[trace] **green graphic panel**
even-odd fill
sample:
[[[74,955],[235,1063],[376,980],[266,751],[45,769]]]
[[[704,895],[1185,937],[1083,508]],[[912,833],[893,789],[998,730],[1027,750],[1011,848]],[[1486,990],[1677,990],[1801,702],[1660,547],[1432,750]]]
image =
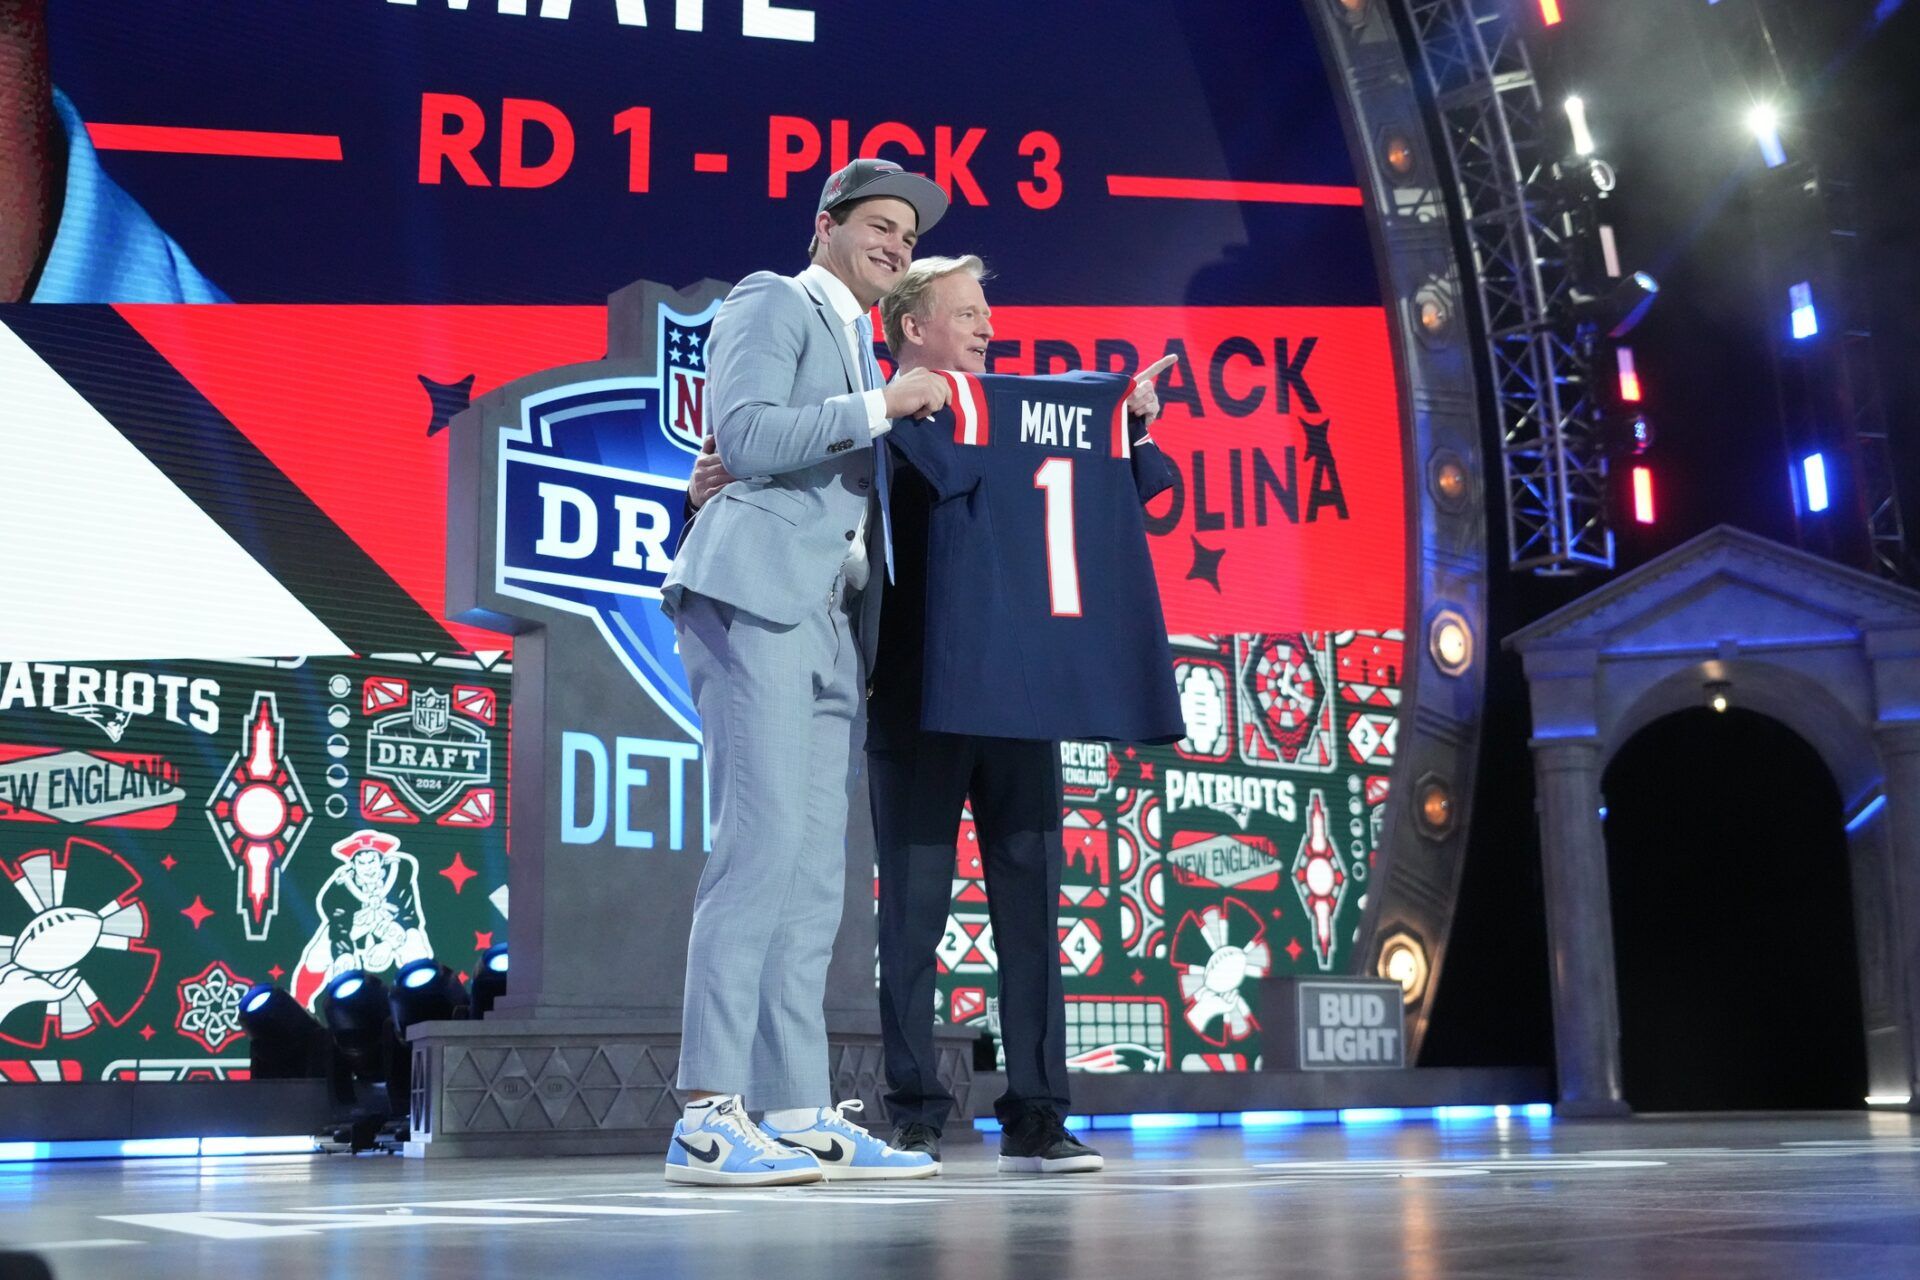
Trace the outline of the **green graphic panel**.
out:
[[[1174,637],[1174,660],[1190,737],[1169,748],[1067,742],[1061,746],[1066,861],[1058,919],[1070,1066],[1085,1071],[1159,1070],[1228,1071],[1255,1069],[1261,1050],[1255,983],[1265,975],[1345,973],[1378,847],[1397,730],[1403,638],[1398,630]],[[962,821],[948,927],[940,945],[939,1018],[998,1034],[998,972],[971,816]]]
[[[244,1079],[249,1048],[238,1018],[240,995],[251,982],[274,981],[310,1004],[329,977],[351,967],[386,976],[408,961],[430,955],[467,975],[479,950],[506,937],[508,663],[487,654],[160,664],[0,663],[0,954],[0,1081]]]

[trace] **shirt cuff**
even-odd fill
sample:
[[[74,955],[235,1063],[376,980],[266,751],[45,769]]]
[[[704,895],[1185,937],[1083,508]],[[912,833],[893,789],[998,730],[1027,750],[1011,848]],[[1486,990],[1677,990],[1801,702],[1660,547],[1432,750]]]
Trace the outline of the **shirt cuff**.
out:
[[[864,393],[869,429],[872,437],[876,439],[886,433],[891,428],[891,421],[886,415],[884,390],[874,389]]]

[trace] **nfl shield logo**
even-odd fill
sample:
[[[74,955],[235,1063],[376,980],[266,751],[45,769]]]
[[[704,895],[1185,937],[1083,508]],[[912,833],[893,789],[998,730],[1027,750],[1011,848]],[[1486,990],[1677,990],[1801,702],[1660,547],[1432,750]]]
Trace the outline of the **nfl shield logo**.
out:
[[[660,332],[659,347],[665,404],[661,425],[672,442],[696,454],[703,449],[708,434],[705,422],[707,361],[706,344],[717,305],[696,316],[686,316],[663,305],[660,309]]]
[[[435,736],[445,733],[448,725],[450,702],[450,695],[428,691],[413,693],[411,701],[411,716],[413,729],[422,735]]]

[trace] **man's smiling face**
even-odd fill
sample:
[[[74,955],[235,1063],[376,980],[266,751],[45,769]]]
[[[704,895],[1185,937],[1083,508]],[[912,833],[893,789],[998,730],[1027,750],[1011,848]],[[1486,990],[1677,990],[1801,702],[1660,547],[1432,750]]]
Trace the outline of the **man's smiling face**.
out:
[[[981,282],[968,272],[960,271],[940,277],[927,288],[921,315],[910,315],[904,322],[910,340],[915,346],[915,362],[929,368],[984,373],[988,346],[994,332],[990,319],[991,312]]]
[[[821,247],[816,259],[846,285],[863,307],[870,307],[897,284],[910,264],[917,235],[917,216],[912,204],[890,197],[877,197],[858,202],[843,224],[834,224],[829,214],[820,214],[815,228]]]

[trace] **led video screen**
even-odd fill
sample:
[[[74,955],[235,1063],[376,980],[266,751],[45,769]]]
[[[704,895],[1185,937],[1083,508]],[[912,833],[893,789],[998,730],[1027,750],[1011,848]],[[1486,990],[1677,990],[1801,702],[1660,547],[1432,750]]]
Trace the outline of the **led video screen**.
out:
[[[639,279],[673,287],[800,267],[821,181],[851,155],[882,155],[935,178],[954,202],[920,252],[985,257],[996,373],[1138,368],[1171,353],[1154,434],[1180,475],[1147,516],[1189,737],[1174,746],[1062,743],[1068,866],[1057,915],[1072,1065],[1085,1070],[1248,1070],[1261,1052],[1252,986],[1265,974],[1341,972],[1365,903],[1399,725],[1407,522],[1398,393],[1370,240],[1334,94],[1298,6],[1195,3],[880,5],[640,0],[339,0],[268,6],[215,0],[162,7],[57,0],[0,32],[0,73],[21,85],[16,134],[42,128],[53,146],[0,149],[0,184],[49,190],[48,216],[0,227],[0,261],[32,264],[0,318],[0,531],[12,570],[0,584],[0,1080],[231,1078],[247,1069],[237,991],[269,979],[307,999],[343,965],[384,973],[423,953],[469,972],[481,948],[508,938],[510,638],[444,620],[448,420],[493,386],[607,350],[607,294]],[[940,963],[939,1016],[967,1026],[997,1026],[996,957],[970,821],[963,824]],[[662,357],[661,380],[705,378],[698,346]]]

